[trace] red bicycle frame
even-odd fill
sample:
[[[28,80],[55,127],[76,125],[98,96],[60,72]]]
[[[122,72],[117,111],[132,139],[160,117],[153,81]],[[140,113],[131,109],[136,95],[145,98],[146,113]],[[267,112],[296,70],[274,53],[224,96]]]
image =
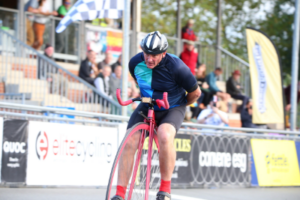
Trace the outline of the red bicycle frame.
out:
[[[117,89],[116,94],[118,101],[120,105],[125,106],[130,104],[135,101],[140,101],[143,103],[148,103],[149,107],[147,117],[140,113],[145,118],[144,122],[148,123],[150,127],[149,134],[148,152],[147,161],[147,166],[145,192],[145,200],[148,200],[149,189],[150,185],[151,165],[152,159],[151,161],[152,156],[153,140],[155,141],[157,147],[158,153],[159,151],[159,145],[157,136],[154,132],[155,129],[157,132],[157,127],[155,119],[154,106],[155,103],[159,108],[164,107],[165,109],[169,109],[169,105],[167,96],[169,95],[165,92],[163,95],[163,99],[162,100],[158,99],[144,98],[137,98],[128,100],[123,102],[121,98],[120,91],[120,89]],[[130,188],[128,196],[128,200],[132,199],[131,198],[137,173],[141,155],[144,142],[145,138],[145,132],[142,132],[141,135],[139,142],[137,155],[133,173],[133,177],[131,181]]]

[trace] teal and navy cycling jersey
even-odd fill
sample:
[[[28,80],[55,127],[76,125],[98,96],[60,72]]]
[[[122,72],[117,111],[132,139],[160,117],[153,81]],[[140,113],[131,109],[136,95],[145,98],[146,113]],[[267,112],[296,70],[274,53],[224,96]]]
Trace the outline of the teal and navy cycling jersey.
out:
[[[198,88],[197,82],[195,78],[188,67],[183,63],[183,61],[176,56],[168,53],[166,55],[158,65],[153,69],[148,69],[144,60],[144,56],[142,52],[132,58],[129,63],[129,69],[132,76],[137,82],[140,88],[142,98],[143,97],[150,97],[154,99],[163,99],[163,92],[168,92],[168,100],[171,108],[186,104],[187,103],[186,96],[186,91],[190,93],[194,91]],[[159,109],[156,105],[154,110],[164,110],[163,108]]]

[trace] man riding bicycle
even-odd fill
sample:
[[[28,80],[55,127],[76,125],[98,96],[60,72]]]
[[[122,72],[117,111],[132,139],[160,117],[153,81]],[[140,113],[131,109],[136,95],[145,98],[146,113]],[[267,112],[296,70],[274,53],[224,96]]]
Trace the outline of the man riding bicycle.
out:
[[[196,80],[190,70],[179,58],[174,55],[167,53],[168,45],[167,38],[158,31],[156,31],[148,34],[140,43],[143,52],[139,53],[132,58],[129,63],[129,69],[132,76],[140,87],[141,97],[150,97],[153,99],[161,99],[164,92],[168,92],[168,99],[170,106],[168,110],[154,106],[155,113],[158,129],[157,133],[159,146],[160,146],[159,158],[161,178],[161,183],[156,199],[161,200],[171,199],[171,180],[173,171],[175,166],[176,156],[175,148],[173,143],[176,133],[179,129],[183,121],[185,115],[186,105],[192,104],[200,97],[201,93]],[[140,134],[138,132],[130,138],[130,140],[125,147],[120,160],[118,172],[118,179],[116,196],[113,197],[112,200],[121,200],[125,199],[126,190],[130,177],[134,160],[134,156],[138,146]],[[128,123],[127,130],[136,124],[144,121],[144,117],[139,114],[140,110],[146,115],[148,109],[147,105],[141,103],[133,113]]]

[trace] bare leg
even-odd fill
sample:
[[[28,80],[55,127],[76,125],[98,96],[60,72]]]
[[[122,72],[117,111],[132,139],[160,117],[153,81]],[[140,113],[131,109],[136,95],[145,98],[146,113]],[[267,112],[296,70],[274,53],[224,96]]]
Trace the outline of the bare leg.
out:
[[[176,153],[174,145],[174,140],[176,132],[176,131],[173,125],[166,123],[159,125],[157,136],[158,134],[158,140],[160,148],[159,159],[161,176],[162,180],[166,181],[170,181],[172,177],[172,175],[175,165],[176,157]]]
[[[128,183],[132,173],[133,166],[134,160],[134,156],[138,147],[138,145],[141,133],[140,131],[139,131],[134,134],[131,137],[125,146],[121,156],[120,158],[118,172],[118,185],[125,187],[127,187]]]

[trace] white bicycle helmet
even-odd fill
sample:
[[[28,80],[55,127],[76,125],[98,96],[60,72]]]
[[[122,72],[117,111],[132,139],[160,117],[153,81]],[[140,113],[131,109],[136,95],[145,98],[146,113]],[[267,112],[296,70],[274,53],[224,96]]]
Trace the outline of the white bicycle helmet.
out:
[[[165,52],[168,48],[168,42],[165,36],[160,33],[159,31],[155,31],[148,34],[146,36],[141,42],[140,45],[143,51],[148,54],[159,54]]]

